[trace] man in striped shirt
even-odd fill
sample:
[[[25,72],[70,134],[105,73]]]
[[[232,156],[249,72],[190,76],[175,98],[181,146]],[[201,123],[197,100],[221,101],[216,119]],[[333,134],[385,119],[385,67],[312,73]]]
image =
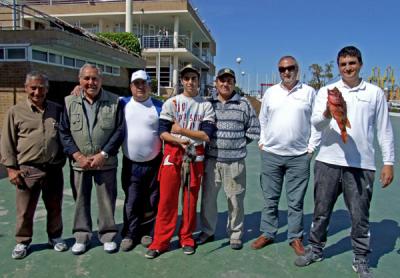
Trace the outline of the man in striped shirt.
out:
[[[213,240],[217,222],[218,211],[217,206],[217,195],[222,185],[228,201],[228,214],[227,229],[230,240],[230,245],[232,249],[238,250],[242,248],[242,243],[241,239],[244,233],[244,208],[243,204],[246,186],[246,175],[245,158],[247,154],[246,145],[252,141],[259,140],[260,126],[254,110],[247,99],[239,95],[234,90],[236,80],[234,71],[228,68],[224,68],[217,73],[216,84],[217,93],[210,99],[216,114],[217,130],[211,138],[210,142],[206,150],[205,172],[201,205],[201,221],[202,231],[197,240],[197,244],[202,244]]]

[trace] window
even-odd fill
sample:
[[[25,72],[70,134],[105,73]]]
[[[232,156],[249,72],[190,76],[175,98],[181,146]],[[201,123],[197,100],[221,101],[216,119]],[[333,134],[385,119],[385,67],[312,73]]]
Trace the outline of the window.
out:
[[[120,73],[120,68],[118,67],[112,67],[112,73],[116,75],[119,75]]]
[[[111,66],[107,66],[106,64],[105,71],[107,73],[112,73],[112,67]]]
[[[4,49],[2,48],[0,48],[0,60],[4,60]]]
[[[102,64],[98,64],[96,65],[103,73],[105,69],[105,66]]]
[[[10,60],[17,60],[26,59],[26,49],[24,48],[7,48],[6,51],[6,58]]]
[[[35,60],[45,62],[47,62],[47,56],[48,56],[47,52],[36,50],[32,50],[32,59]]]
[[[53,53],[49,53],[49,62],[51,63],[58,64],[62,64],[62,57],[63,56],[59,55]]]
[[[77,68],[81,68],[86,62],[86,61],[80,59],[76,59],[75,64],[75,65]]]
[[[75,59],[70,57],[64,56],[64,63],[62,63],[66,66],[73,67],[75,66]]]

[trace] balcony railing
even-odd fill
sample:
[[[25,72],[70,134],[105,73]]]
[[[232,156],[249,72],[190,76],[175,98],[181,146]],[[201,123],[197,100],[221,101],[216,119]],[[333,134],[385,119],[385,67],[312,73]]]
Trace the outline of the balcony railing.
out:
[[[142,36],[142,48],[158,48],[159,46],[158,36]],[[170,35],[171,36],[162,36],[160,40],[160,48],[174,48],[174,36]],[[178,44],[177,48],[186,48],[190,50],[190,41],[188,37],[184,35],[179,35],[178,38]]]

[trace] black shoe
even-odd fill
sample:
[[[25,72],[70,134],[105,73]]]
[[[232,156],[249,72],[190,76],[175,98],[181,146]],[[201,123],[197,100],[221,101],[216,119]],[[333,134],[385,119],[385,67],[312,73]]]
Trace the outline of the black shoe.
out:
[[[189,255],[191,255],[195,253],[195,248],[191,246],[183,246],[182,249],[184,254]]]
[[[159,256],[160,254],[161,253],[157,250],[152,249],[148,249],[146,253],[145,252],[145,257],[149,259],[153,259]]]
[[[205,243],[214,241],[214,235],[210,235],[212,236],[205,234],[207,233],[201,232],[197,238],[196,239],[196,244],[199,245],[205,244]]]
[[[299,267],[302,267],[310,265],[312,263],[322,261],[324,258],[322,253],[317,253],[313,252],[312,248],[307,248],[304,255],[302,256],[298,256],[295,261],[295,265]]]
[[[366,258],[357,258],[353,259],[352,267],[355,272],[359,274],[357,275],[361,278],[372,278],[373,276],[369,268],[368,261]]]

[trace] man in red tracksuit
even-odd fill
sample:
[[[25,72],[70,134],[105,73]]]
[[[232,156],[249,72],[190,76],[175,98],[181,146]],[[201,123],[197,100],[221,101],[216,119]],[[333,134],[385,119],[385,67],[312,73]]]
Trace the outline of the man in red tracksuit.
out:
[[[168,249],[170,241],[174,233],[178,216],[178,206],[179,190],[183,184],[183,205],[181,225],[179,229],[179,239],[184,253],[191,256],[195,251],[195,242],[192,235],[196,227],[196,208],[198,195],[204,171],[204,143],[208,142],[215,128],[215,114],[210,103],[204,100],[198,93],[200,75],[198,70],[189,64],[180,71],[180,76],[184,91],[183,93],[167,100],[164,104],[160,115],[159,130],[160,136],[164,143],[164,154],[159,173],[160,189],[160,196],[154,234],[154,238],[145,255],[146,258],[152,259]]]

